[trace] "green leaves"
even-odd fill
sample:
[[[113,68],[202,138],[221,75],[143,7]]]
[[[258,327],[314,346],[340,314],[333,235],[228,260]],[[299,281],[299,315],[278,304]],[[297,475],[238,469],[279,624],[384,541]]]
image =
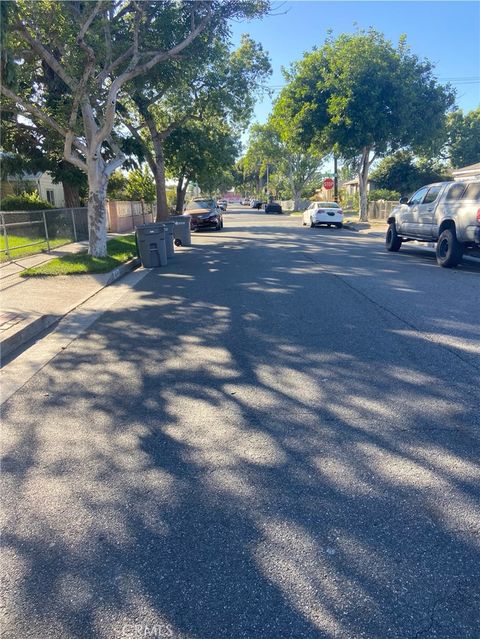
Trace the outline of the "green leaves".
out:
[[[459,168],[480,162],[480,107],[466,114],[461,110],[455,111],[448,115],[447,126],[448,135],[447,148],[447,154],[450,160],[452,167]]]
[[[363,148],[368,147],[380,154],[392,149],[407,147],[424,149],[434,146],[445,134],[445,113],[453,103],[453,93],[450,88],[439,85],[434,78],[431,64],[410,54],[403,37],[397,49],[379,33],[373,29],[328,39],[324,47],[308,54],[293,68],[289,85],[283,90],[274,108],[274,116],[286,129],[290,129],[297,143],[307,147],[313,143],[329,146],[336,145],[345,158],[357,156]]]

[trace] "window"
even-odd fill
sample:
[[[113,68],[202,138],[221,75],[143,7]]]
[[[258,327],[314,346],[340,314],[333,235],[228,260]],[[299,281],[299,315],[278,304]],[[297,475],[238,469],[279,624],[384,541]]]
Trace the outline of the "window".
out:
[[[192,210],[204,208],[208,209],[209,208],[215,208],[216,206],[215,202],[211,199],[199,200],[201,199],[197,200],[194,200],[190,202],[187,206],[187,210]]]
[[[428,190],[428,187],[424,187],[420,189],[415,193],[414,194],[409,201],[409,205],[413,205],[420,204],[422,201]]]
[[[451,186],[446,196],[446,201],[455,201],[461,198],[463,193],[465,189],[465,184],[461,183],[456,183]]]
[[[480,183],[476,182],[477,183],[472,183],[468,184],[463,195],[462,199],[473,200],[480,203]]]
[[[338,204],[334,202],[325,202],[321,205],[325,208],[340,208]]]
[[[47,190],[46,193],[47,200],[51,205],[55,205],[54,191],[52,190]]]
[[[433,203],[436,200],[441,189],[441,185],[437,185],[430,188],[423,202],[425,204]]]

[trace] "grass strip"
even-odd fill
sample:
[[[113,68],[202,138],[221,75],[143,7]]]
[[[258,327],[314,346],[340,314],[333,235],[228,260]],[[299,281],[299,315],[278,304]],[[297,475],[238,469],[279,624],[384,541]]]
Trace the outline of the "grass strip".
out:
[[[23,277],[52,276],[78,274],[92,274],[105,273],[110,271],[137,255],[135,237],[133,234],[112,239],[107,242],[107,257],[101,258],[92,257],[85,251],[75,254],[63,256],[52,260],[42,265],[26,269],[20,274]]]
[[[0,262],[5,262],[13,259],[17,259],[31,255],[47,252],[48,248],[47,242],[40,238],[33,238],[22,236],[8,235],[8,242],[10,257],[2,250],[6,248],[4,235],[0,235],[0,248],[2,251],[0,254]],[[67,237],[61,237],[50,240],[50,248],[56,248],[72,242],[72,239]],[[25,244],[32,244],[32,246],[22,247]]]

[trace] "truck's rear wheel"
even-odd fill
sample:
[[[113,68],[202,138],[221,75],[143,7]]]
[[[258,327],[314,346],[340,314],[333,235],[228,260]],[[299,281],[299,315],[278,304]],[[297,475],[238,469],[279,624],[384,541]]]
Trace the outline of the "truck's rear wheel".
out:
[[[436,254],[437,262],[441,267],[449,268],[457,266],[462,259],[463,253],[463,245],[457,240],[455,230],[453,229],[446,229],[439,236],[436,247]]]
[[[402,239],[398,235],[396,229],[395,222],[389,224],[386,235],[386,247],[387,251],[392,252],[397,252],[400,250],[402,243]]]

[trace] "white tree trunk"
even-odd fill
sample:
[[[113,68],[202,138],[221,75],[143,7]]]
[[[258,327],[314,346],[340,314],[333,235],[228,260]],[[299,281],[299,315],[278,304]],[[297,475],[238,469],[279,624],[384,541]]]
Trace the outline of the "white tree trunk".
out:
[[[106,197],[108,177],[104,170],[102,170],[103,161],[93,161],[88,168],[88,180],[89,192],[88,203],[89,255],[96,257],[105,257],[107,254],[107,231],[106,206]]]
[[[368,175],[370,163],[370,148],[367,147],[363,149],[362,156],[358,178],[359,182],[360,209],[359,216],[360,221],[368,221],[368,194],[367,190],[368,180]]]

